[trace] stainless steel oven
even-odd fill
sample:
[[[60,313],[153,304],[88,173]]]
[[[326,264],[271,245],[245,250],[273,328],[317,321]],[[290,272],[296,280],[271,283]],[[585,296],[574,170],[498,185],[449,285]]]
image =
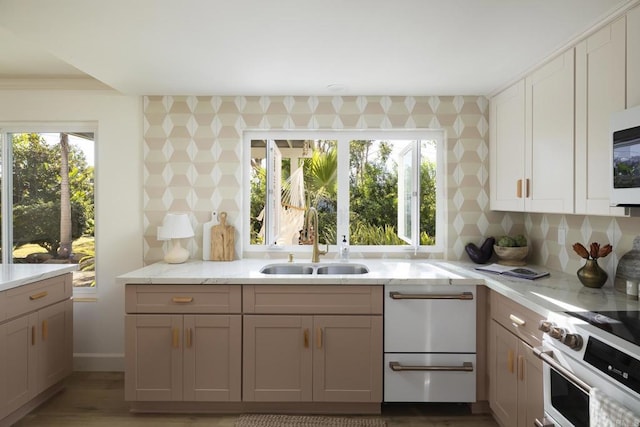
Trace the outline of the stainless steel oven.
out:
[[[539,426],[589,427],[590,389],[595,387],[606,393],[608,397],[626,407],[637,411],[640,407],[640,347],[633,336],[615,336],[611,323],[594,326],[589,321],[597,322],[609,317],[593,312],[582,313],[556,313],[540,324],[540,329],[544,331],[543,346],[533,350],[544,361],[544,402],[545,418],[535,422]],[[630,317],[637,317],[637,313]]]

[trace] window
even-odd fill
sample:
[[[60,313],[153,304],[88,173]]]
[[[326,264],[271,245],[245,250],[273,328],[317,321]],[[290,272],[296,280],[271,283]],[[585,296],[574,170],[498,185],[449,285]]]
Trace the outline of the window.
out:
[[[317,233],[321,244],[337,245],[343,235],[360,251],[412,251],[430,252],[443,251],[442,220],[445,200],[443,195],[444,139],[443,131],[422,131],[330,132],[326,131],[290,132],[251,131],[245,133],[247,175],[246,204],[249,208],[245,224],[249,231],[246,235],[244,245],[247,251],[273,250],[279,248],[293,250],[304,241],[305,213],[310,206],[316,208],[319,217]]]
[[[53,132],[44,132],[19,129],[2,131],[2,156],[0,160],[2,187],[1,207],[2,219],[0,230],[2,237],[2,248],[12,248],[8,251],[2,250],[2,263],[79,263],[73,282],[75,287],[89,288],[95,286],[95,242],[94,187],[94,132],[64,130]]]

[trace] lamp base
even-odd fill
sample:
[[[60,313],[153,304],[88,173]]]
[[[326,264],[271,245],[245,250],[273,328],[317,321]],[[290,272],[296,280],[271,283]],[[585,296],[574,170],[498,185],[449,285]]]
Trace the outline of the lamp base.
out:
[[[189,251],[181,246],[178,239],[174,239],[172,242],[172,246],[171,250],[166,253],[164,258],[164,262],[173,264],[184,263],[188,259],[189,255]]]

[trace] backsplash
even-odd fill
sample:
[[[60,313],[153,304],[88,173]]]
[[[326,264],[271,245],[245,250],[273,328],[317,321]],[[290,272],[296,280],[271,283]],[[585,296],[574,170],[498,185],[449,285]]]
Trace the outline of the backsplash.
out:
[[[464,246],[467,242],[482,240],[485,235],[498,234],[522,224],[522,214],[513,215],[488,211],[488,99],[476,96],[344,96],[326,97],[304,96],[253,97],[237,96],[146,96],[144,100],[144,254],[147,264],[163,257],[162,244],[156,240],[156,229],[168,211],[190,211],[196,236],[188,242],[192,257],[202,259],[202,224],[210,220],[212,211],[227,211],[231,223],[240,220],[242,165],[242,134],[244,130],[269,129],[396,129],[441,128],[447,131],[447,153],[446,190],[448,195],[447,246],[445,253],[431,254],[434,258],[461,259],[466,256]]]
[[[147,264],[163,258],[162,243],[156,240],[156,230],[168,211],[189,211],[196,236],[187,242],[192,258],[202,259],[202,224],[210,220],[212,211],[227,211],[232,225],[241,218],[242,164],[242,134],[244,130],[371,129],[396,129],[441,128],[446,130],[447,140],[446,191],[447,195],[446,252],[430,254],[431,259],[469,260],[463,248],[467,242],[481,243],[486,236],[525,232],[533,246],[529,262],[545,265],[552,269],[575,272],[583,263],[570,246],[575,242],[586,244],[593,241],[612,244],[615,252],[602,260],[601,265],[613,276],[618,259],[631,248],[634,237],[640,234],[640,219],[569,215],[507,213],[489,210],[488,100],[481,96],[344,96],[326,97],[304,96],[251,97],[241,96],[145,96],[144,104],[144,258]],[[564,247],[557,244],[557,230],[560,225],[568,230]]]

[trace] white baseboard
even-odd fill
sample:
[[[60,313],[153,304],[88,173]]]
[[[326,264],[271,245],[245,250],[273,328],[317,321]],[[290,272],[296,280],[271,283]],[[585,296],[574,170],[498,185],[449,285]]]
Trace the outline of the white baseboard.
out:
[[[106,372],[124,372],[124,354],[113,354],[91,353],[74,353],[73,358],[73,371]]]

